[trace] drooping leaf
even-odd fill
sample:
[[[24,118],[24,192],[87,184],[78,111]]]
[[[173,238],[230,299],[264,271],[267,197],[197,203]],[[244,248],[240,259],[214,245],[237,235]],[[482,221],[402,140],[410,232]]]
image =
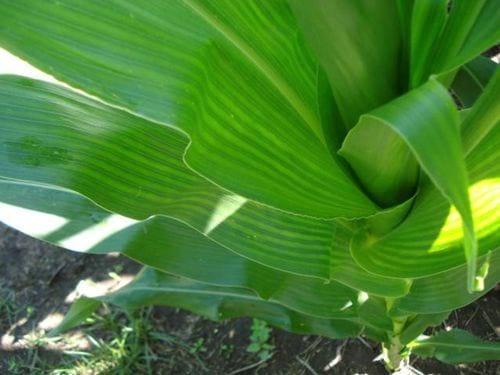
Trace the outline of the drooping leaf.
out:
[[[0,125],[2,140],[0,147],[0,176],[16,179],[60,186],[84,194],[108,209],[136,219],[143,219],[158,213],[169,214],[189,222],[198,227],[205,227],[217,202],[227,193],[190,171],[182,162],[181,157],[189,141],[179,132],[136,117],[55,85],[13,76],[1,76],[0,93],[1,102]]]
[[[466,331],[458,329],[454,329],[450,331],[442,331],[431,337],[422,337],[418,339],[410,345],[413,353],[423,357],[434,357],[440,361],[452,364],[475,362],[489,360],[500,360],[500,343],[484,341],[472,335]]]
[[[169,273],[216,285],[245,287],[254,290],[261,296],[312,316],[329,317],[343,317],[352,316],[356,305],[357,292],[335,281],[326,282],[318,278],[305,277],[283,272],[252,261],[236,254],[182,223],[170,218],[158,216],[139,222],[107,212],[81,196],[70,192],[0,180],[0,220],[23,232],[72,250],[94,253],[120,252],[140,262]],[[379,278],[368,274],[354,265],[352,259],[348,258],[347,244],[336,252],[345,254],[334,259],[331,278],[361,287],[367,291],[394,297],[401,296],[409,290],[409,286],[400,280]]]
[[[140,307],[150,305],[163,305],[180,307],[214,320],[221,320],[229,318],[248,316],[264,320],[275,326],[295,333],[318,334],[333,338],[353,337],[360,333],[362,326],[353,319],[322,319],[304,315],[273,302],[266,301],[243,289],[236,288],[212,286],[173,276],[147,268],[138,275],[134,281],[110,295],[102,296],[99,300],[117,305],[128,310],[134,310]]]
[[[0,147],[0,176],[63,187],[85,195],[107,209],[124,216],[139,220],[158,214],[173,216],[187,223],[203,233],[207,233],[237,252],[267,264],[282,265],[283,254],[288,253],[290,270],[328,279],[328,258],[332,232],[330,223],[286,214],[254,204],[214,186],[185,167],[181,159],[188,141],[175,131],[141,119],[53,85],[11,77],[4,77],[0,89],[5,110],[0,113],[3,141]],[[297,244],[298,232],[303,242]],[[308,252],[304,255],[303,247],[308,247]],[[273,246],[278,240],[280,247]]]

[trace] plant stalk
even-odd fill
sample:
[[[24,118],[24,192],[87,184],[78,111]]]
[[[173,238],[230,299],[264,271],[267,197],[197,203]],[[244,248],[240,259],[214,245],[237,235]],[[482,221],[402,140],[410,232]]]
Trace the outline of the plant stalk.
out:
[[[400,335],[409,317],[392,317],[393,327],[393,331],[389,334],[389,338],[388,342],[382,343],[383,357],[385,365],[389,372],[396,371],[404,367],[408,364],[409,356],[409,351],[405,349],[407,347],[400,342]],[[394,300],[387,298],[386,300],[387,312],[391,309]]]

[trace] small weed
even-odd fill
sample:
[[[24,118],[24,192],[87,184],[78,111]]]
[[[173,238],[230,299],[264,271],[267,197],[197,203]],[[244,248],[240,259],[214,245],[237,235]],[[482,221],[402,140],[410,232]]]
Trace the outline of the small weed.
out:
[[[271,358],[273,354],[274,346],[268,342],[270,338],[271,329],[265,321],[254,319],[251,328],[250,343],[246,350],[249,352],[254,353],[258,356],[260,360],[264,361]]]
[[[203,338],[199,338],[189,350],[190,353],[193,354],[200,352],[206,352],[206,348],[204,346],[204,340]]]
[[[16,322],[17,316],[20,312],[20,307],[16,304],[15,295],[14,291],[0,284],[0,331],[6,330]]]
[[[151,353],[150,346],[152,327],[149,319],[150,309],[144,309],[133,315],[127,316],[120,312],[108,309],[107,314],[94,316],[95,323],[86,330],[87,337],[94,347],[90,353],[76,353],[77,361],[69,367],[56,369],[52,373],[67,374],[81,374],[92,373],[106,374],[110,373],[117,374],[127,374],[135,372],[142,373],[152,373],[150,362]],[[99,337],[94,333],[99,332]]]
[[[26,309],[26,318],[29,319],[35,312],[35,308],[32,306],[27,306]]]
[[[220,352],[223,357],[227,359],[230,358],[231,355],[234,350],[234,345],[230,344],[222,344],[220,348]]]
[[[91,349],[80,349],[71,343],[72,337],[69,333],[58,336],[48,336],[42,331],[34,331],[28,336],[24,337],[25,346],[24,350],[25,356],[8,358],[5,368],[9,375],[74,375],[115,374],[119,375],[167,373],[182,362],[195,373],[209,372],[199,355],[207,351],[204,338],[198,338],[192,346],[176,336],[157,331],[154,325],[155,321],[151,316],[152,308],[142,309],[132,314],[125,314],[121,309],[105,307],[85,321],[90,325],[83,327],[75,339],[82,340],[82,333]],[[52,347],[61,354],[53,358],[46,357],[43,352]],[[9,304],[0,305],[4,315],[15,308]],[[22,313],[27,313],[25,308]]]

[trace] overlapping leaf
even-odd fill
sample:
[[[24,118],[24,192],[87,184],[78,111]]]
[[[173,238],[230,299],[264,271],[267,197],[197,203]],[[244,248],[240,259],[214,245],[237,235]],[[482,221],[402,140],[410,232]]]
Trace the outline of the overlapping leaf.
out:
[[[446,312],[442,313],[428,314],[423,314],[417,315],[410,319],[402,331],[400,336],[400,340],[403,345],[405,345],[411,342],[423,333],[428,327],[432,327],[437,326],[443,322],[448,316],[450,312]]]
[[[462,125],[462,134],[464,151],[468,154],[488,135],[493,128],[498,127],[500,120],[500,101],[497,99],[500,91],[500,68],[497,66],[494,73],[486,86],[482,95],[474,104],[463,120]]]
[[[291,1],[295,16],[285,0],[236,2],[227,0],[117,1],[0,1],[0,44],[65,82],[101,98],[101,102],[52,85],[10,76],[0,77],[0,219],[33,236],[75,250],[102,253],[117,251],[168,274],[147,267],[131,285],[100,299],[131,309],[150,304],[164,304],[186,308],[214,319],[250,315],[291,331],[343,337],[364,333],[383,342],[393,328],[391,317],[407,317],[401,340],[408,344],[429,324],[438,324],[450,310],[465,305],[486,292],[499,280],[500,182],[499,71],[479,58],[464,66],[451,86],[467,109],[459,115],[451,98],[435,78],[448,85],[459,67],[499,40],[500,11],[493,0],[453,1],[448,15],[448,1],[385,1],[383,6],[369,2]],[[459,358],[453,350],[471,349],[465,359],[495,359],[499,353],[458,331],[413,342],[414,352],[452,362]],[[98,305],[93,299],[75,305],[67,321],[75,321]],[[463,278],[468,262],[469,290],[475,282],[483,291],[468,294]],[[480,273],[475,278],[476,234],[478,239]],[[336,153],[347,133],[340,154],[349,162],[357,178]],[[301,34],[307,38],[321,65],[309,53]],[[452,341],[459,338],[470,343],[460,349]],[[373,203],[357,186],[356,179],[377,204]]]
[[[247,316],[264,319],[274,326],[299,334],[319,334],[333,338],[341,338],[355,336],[362,332],[362,327],[356,319],[321,319],[298,313],[274,302],[264,301],[248,291],[240,288],[220,287],[199,283],[191,280],[165,274],[146,267],[131,283],[111,294],[97,298],[99,301],[112,303],[128,310],[134,310],[140,307],[150,305],[161,305],[174,306],[186,309],[214,320],[221,320],[229,318]],[[82,318],[98,306],[93,299],[84,298],[73,305],[65,322],[61,325],[60,330],[69,329],[81,322]]]
[[[418,339],[415,343],[411,344],[412,352],[423,357],[434,357],[439,360],[444,362],[453,364],[475,362],[489,360],[500,360],[500,343],[483,341],[467,332],[459,329],[455,329],[450,331],[440,331],[437,335],[430,337],[423,337]]]
[[[134,117],[128,114],[53,85],[12,77],[4,77],[0,88],[5,109],[1,114],[4,139],[0,149],[0,176],[58,186],[84,194],[106,209],[136,220],[141,220],[156,214],[171,216],[181,220],[225,247],[247,258],[276,269],[326,280],[334,279],[349,285],[365,286],[361,289],[383,295],[398,296],[405,294],[408,288],[407,282],[369,275],[353,262],[348,254],[346,238],[332,239],[336,224],[287,214],[261,206],[230,194],[208,183],[185,167],[180,160],[185,142],[177,132]],[[35,208],[46,200],[53,202],[56,207],[41,207],[41,211],[54,210],[76,221],[81,220],[71,207],[81,205],[82,198],[63,194],[59,197],[45,198],[43,192],[38,195],[32,192],[15,198],[15,204]],[[107,212],[85,203],[86,211],[93,211],[83,217],[87,221],[93,217],[102,218]],[[126,148],[120,147],[118,139],[126,138]],[[30,232],[21,220],[19,229]],[[332,242],[336,250],[331,254]],[[58,238],[55,242],[65,246]],[[9,196],[4,193],[4,201]]]
[[[480,258],[478,263],[483,272],[482,276],[483,290],[479,292],[470,293],[463,287],[463,281],[466,270],[465,266],[458,267],[439,274],[414,280],[409,293],[405,296],[396,300],[393,306],[394,310],[397,310],[420,314],[433,313],[440,313],[450,311],[467,305],[479,298],[496,285],[500,280],[500,249],[498,249]]]
[[[449,15],[438,40],[435,42],[431,67],[429,72],[435,74],[450,71],[469,61],[479,54],[500,41],[500,30],[497,25],[500,20],[500,9],[496,0],[481,0],[477,1],[457,0],[452,3]]]
[[[0,27],[0,45],[24,58],[63,81],[137,114],[180,129],[188,134],[192,141],[185,157],[189,165],[211,180],[238,194],[287,211],[325,218],[366,216],[376,212],[377,208],[357,187],[338,158],[331,155],[325,143],[316,106],[316,64],[303,45],[293,16],[285,0],[237,2],[231,1],[174,0],[166,2],[79,1],[1,2]]]
[[[458,212],[454,209],[450,210],[450,205],[437,189],[424,180],[411,212],[401,225],[385,236],[373,239],[373,242],[358,243],[351,248],[353,256],[360,264],[371,272],[386,276],[401,277],[421,277],[444,271],[465,263],[465,258],[461,246],[462,234]],[[471,197],[473,215],[478,239],[479,253],[484,255],[498,246],[500,221],[498,216],[499,208],[499,155],[500,130],[497,126],[483,140],[466,159],[469,178],[469,193]]]
[[[470,108],[481,95],[497,68],[497,64],[488,58],[483,56],[478,56],[477,58],[462,66],[458,72],[452,84],[451,88],[455,95],[457,95],[463,107]]]

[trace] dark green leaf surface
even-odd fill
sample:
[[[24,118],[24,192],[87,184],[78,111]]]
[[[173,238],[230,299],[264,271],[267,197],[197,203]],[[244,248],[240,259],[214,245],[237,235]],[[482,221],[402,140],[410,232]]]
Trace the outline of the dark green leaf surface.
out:
[[[273,269],[240,256],[204,236],[199,232],[176,220],[158,215],[145,221],[138,222],[104,211],[83,197],[70,192],[50,189],[4,181],[0,181],[1,203],[2,212],[0,218],[9,225],[30,234],[72,250],[94,253],[120,252],[142,263],[163,271],[214,285],[242,287],[254,290],[263,298],[277,301],[294,309],[310,315],[326,317],[342,317],[353,316],[353,310],[358,292],[332,280],[328,284],[317,278],[303,277]],[[64,225],[57,228],[49,226],[58,220],[65,220]],[[25,208],[15,210],[20,206]]]
[[[328,261],[332,232],[332,223],[289,215],[248,202],[213,185],[186,168],[181,159],[187,142],[179,133],[168,128],[142,120],[128,114],[53,85],[12,77],[4,77],[0,90],[4,110],[0,114],[3,139],[0,148],[0,176],[58,186],[84,194],[108,210],[138,220],[157,214],[172,216],[184,221],[204,234],[210,232],[211,236],[237,252],[269,265],[281,265],[284,253],[290,259],[289,270],[329,279]]]
[[[358,309],[359,317],[364,324],[369,325],[381,331],[389,331],[389,332],[393,330],[393,324],[391,319],[386,313],[386,304],[384,299],[372,297],[370,297],[362,303]]]
[[[483,94],[475,103],[462,122],[462,129],[463,147],[466,154],[470,152],[497,126],[500,122],[500,100],[498,100],[500,93],[500,68],[496,67],[495,72],[484,90]]]
[[[320,319],[298,313],[279,304],[266,301],[243,289],[211,286],[172,276],[149,269],[145,269],[133,282],[114,293],[100,298],[103,302],[109,302],[131,310],[147,305],[161,305],[174,306],[186,309],[214,320],[221,320],[235,317],[248,316],[264,320],[277,327],[296,333],[319,334],[333,338],[340,338],[356,336],[360,333],[362,327],[354,320],[342,319]]]
[[[432,314],[424,314],[418,315],[410,319],[404,328],[400,335],[400,340],[403,345],[406,345],[422,334],[427,328],[437,326],[441,324],[447,318],[450,313],[448,310],[447,312]]]
[[[352,337],[360,334],[362,327],[355,319],[322,319],[300,314],[279,304],[263,300],[243,289],[211,286],[186,279],[161,273],[150,268],[145,268],[132,282],[113,293],[108,295],[94,298],[81,297],[74,302],[64,320],[50,333],[57,334],[75,327],[94,312],[101,302],[112,303],[130,311],[149,305],[165,305],[183,308],[217,321],[229,318],[248,316],[262,319],[275,326],[295,333],[304,334],[316,333],[332,338],[339,338]]]
[[[419,314],[432,313],[439,313],[453,310],[468,305],[485,294],[500,281],[500,250],[498,248],[489,255],[484,256],[478,259],[478,265],[482,267],[486,261],[487,272],[486,277],[480,280],[484,286],[483,291],[473,293],[469,293],[464,287],[464,277],[466,270],[465,266],[458,267],[429,277],[421,278],[414,280],[411,288],[409,294],[396,300],[393,306],[396,309]]]
[[[478,56],[478,57],[460,68],[452,84],[451,88],[458,97],[462,105],[466,108],[470,108],[483,92],[486,86],[497,69],[497,64],[488,58],[483,56]]]
[[[452,364],[475,362],[489,360],[500,360],[500,343],[483,341],[467,332],[459,329],[454,329],[450,331],[442,331],[434,336],[422,338],[411,344],[412,349],[412,353],[416,354],[422,357],[434,357],[441,361]]]

